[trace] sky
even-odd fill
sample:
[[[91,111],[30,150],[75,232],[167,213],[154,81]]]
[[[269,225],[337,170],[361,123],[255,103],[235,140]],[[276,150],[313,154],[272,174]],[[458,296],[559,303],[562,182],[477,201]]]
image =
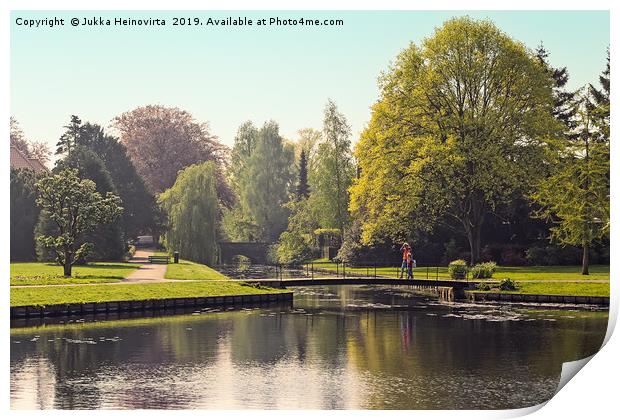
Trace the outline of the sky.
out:
[[[231,147],[238,125],[250,119],[258,126],[271,119],[278,121],[283,137],[295,140],[299,129],[307,127],[321,129],[323,109],[328,98],[332,98],[351,124],[354,143],[370,118],[370,107],[378,98],[377,78],[410,42],[419,43],[446,20],[459,15],[490,19],[508,35],[533,49],[542,42],[550,53],[550,62],[554,67],[566,66],[570,75],[569,88],[577,88],[588,83],[596,83],[605,65],[606,51],[610,41],[608,12],[564,11],[433,12],[425,11],[234,12],[62,11],[37,12],[13,11],[11,15],[11,115],[17,119],[28,139],[55,145],[71,115],[76,113],[82,120],[108,127],[115,116],[143,105],[154,104],[177,107],[189,111],[197,121],[209,123],[211,133]],[[159,18],[166,20],[166,26],[70,26],[73,17],[128,18]],[[343,26],[256,26],[257,19],[271,17],[292,18],[343,19]],[[172,26],[173,17],[222,19],[229,16],[253,19],[254,26]],[[65,26],[27,27],[16,23],[18,19],[55,18],[64,18]]]

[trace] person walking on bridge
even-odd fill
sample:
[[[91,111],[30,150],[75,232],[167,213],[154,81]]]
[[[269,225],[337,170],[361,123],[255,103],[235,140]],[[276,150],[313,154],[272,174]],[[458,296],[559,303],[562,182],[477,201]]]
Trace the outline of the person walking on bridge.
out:
[[[408,243],[404,242],[400,249],[402,253],[402,259],[401,268],[400,272],[399,279],[403,279],[404,274],[408,267],[408,262],[409,256],[411,253],[411,249]]]

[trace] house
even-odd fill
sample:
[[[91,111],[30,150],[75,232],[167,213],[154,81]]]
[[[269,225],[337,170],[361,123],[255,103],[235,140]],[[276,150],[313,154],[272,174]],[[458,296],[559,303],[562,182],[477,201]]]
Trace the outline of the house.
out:
[[[10,164],[11,168],[20,169],[28,169],[32,170],[36,173],[47,172],[49,171],[47,167],[37,158],[29,158],[14,146],[11,146],[10,155]]]

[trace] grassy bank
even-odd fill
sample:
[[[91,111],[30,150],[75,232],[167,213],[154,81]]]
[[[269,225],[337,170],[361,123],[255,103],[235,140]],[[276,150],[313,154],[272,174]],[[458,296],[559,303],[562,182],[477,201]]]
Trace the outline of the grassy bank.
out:
[[[30,262],[26,263],[10,263],[10,285],[48,285],[77,284],[106,283],[117,282],[123,279],[139,266],[136,264],[111,262],[105,262],[93,263],[82,266],[74,266],[72,272],[72,278],[67,278],[63,277],[63,268],[57,264],[37,262]]]
[[[609,283],[566,282],[537,282],[535,283],[518,283],[518,290],[514,291],[505,291],[493,290],[493,292],[509,293],[532,294],[558,295],[579,296],[610,296],[610,287]]]
[[[176,264],[172,263],[167,266],[167,270],[165,276],[168,279],[191,280],[227,280],[228,277],[205,265],[185,260],[181,260]]]
[[[566,280],[571,281],[610,280],[609,265],[591,265],[589,275],[581,275],[581,266],[534,266],[516,267],[498,266],[493,278],[497,279],[510,278],[515,281],[526,280]],[[425,267],[416,267],[414,270],[414,278],[423,279],[430,278],[449,279],[447,267]],[[376,268],[376,274],[379,276],[394,278],[398,277],[400,272],[400,266],[381,266]],[[315,270],[320,269],[332,272],[342,272],[342,265],[338,266],[334,263],[328,263],[323,260],[316,260],[314,266]],[[364,275],[374,275],[375,270],[374,266],[362,267],[352,267],[346,266],[346,273]]]
[[[281,289],[257,288],[240,283],[232,282],[194,281],[196,282],[174,282],[139,284],[98,285],[82,285],[63,287],[54,286],[46,287],[20,288],[12,288],[10,294],[10,306],[37,305],[41,306],[57,304],[116,301],[158,299],[173,298],[218,296],[272,293],[281,292]]]

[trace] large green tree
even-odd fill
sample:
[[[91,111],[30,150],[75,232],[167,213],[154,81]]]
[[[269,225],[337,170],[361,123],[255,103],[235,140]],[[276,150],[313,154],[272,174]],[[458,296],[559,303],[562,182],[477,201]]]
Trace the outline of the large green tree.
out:
[[[217,230],[218,214],[218,201],[216,187],[217,174],[214,162],[203,162],[205,163],[192,165],[180,172],[174,185],[159,195],[159,202],[167,216],[167,224],[165,239],[168,248],[179,252],[185,258],[194,261],[211,265],[216,263],[218,258]]]
[[[552,114],[554,104],[552,92],[553,80],[535,55],[522,44],[510,38],[489,21],[478,21],[465,16],[449,20],[418,46],[413,43],[400,54],[388,72],[381,77],[381,99],[373,106],[371,121],[362,134],[355,151],[361,173],[351,190],[351,209],[363,222],[363,239],[366,244],[382,237],[400,241],[416,231],[430,231],[443,222],[465,236],[469,243],[472,263],[480,259],[482,229],[485,217],[511,198],[515,191],[526,191],[539,175],[540,149],[546,138],[556,135],[561,129]]]
[[[36,183],[38,193],[37,204],[41,209],[57,227],[57,235],[41,235],[36,239],[55,252],[57,262],[63,266],[64,275],[70,278],[73,264],[82,259],[89,251],[91,247],[89,243],[85,242],[79,243],[80,236],[90,231],[100,224],[108,223],[116,219],[122,212],[120,199],[115,195],[109,192],[104,196],[97,192],[96,185],[91,179],[79,179],[77,169],[66,169],[57,173],[44,177]]]
[[[288,211],[284,206],[289,200],[294,178],[293,167],[293,160],[294,152],[292,147],[285,147],[277,123],[271,121],[264,124],[258,133],[255,148],[246,162],[246,166],[242,173],[243,182],[239,186],[239,200],[243,213],[247,215],[258,228],[256,239],[269,242],[274,242],[286,227]]]

